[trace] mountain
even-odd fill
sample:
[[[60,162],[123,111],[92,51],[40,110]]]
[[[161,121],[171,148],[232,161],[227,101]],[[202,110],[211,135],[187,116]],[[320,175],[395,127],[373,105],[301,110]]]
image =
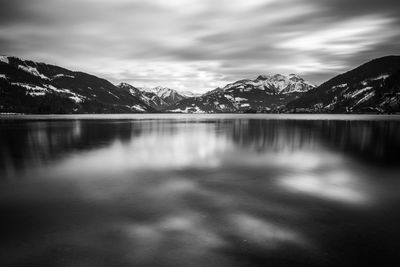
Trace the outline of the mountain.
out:
[[[252,110],[264,111],[280,109],[284,107],[289,102],[297,98],[306,92],[316,87],[297,75],[291,74],[287,76],[278,74],[272,76],[260,75],[254,80],[242,80],[229,84],[222,88],[218,88],[208,92],[201,96],[189,98],[182,100],[164,110],[172,113],[173,112],[205,113],[222,112],[240,112]]]
[[[14,57],[0,56],[0,113],[48,113],[124,113],[151,112],[155,111],[154,109],[139,98],[128,91],[115,86],[106,80],[86,73],[73,71],[60,67],[43,63],[39,63]]]
[[[389,56],[376,59],[362,65],[350,71],[337,76],[317,87],[294,74],[286,75],[277,74],[272,76],[262,75],[253,80],[247,79],[228,84],[221,88],[217,88],[202,95],[197,95],[190,92],[180,92],[166,87],[144,88],[135,87],[126,83],[115,85],[104,79],[83,72],[73,71],[57,66],[22,59],[14,57],[0,56],[0,113],[123,113],[156,112],[210,113],[227,112],[284,112],[337,113],[400,112],[400,56]]]
[[[116,86],[122,89],[126,90],[132,95],[139,98],[140,99],[145,103],[153,108],[158,111],[169,106],[169,105],[164,99],[159,96],[154,92],[149,90],[145,90],[137,88],[127,83],[121,83]]]
[[[354,113],[379,112],[386,112],[388,113],[400,111],[400,56],[387,56],[381,58],[375,59],[356,68],[350,71],[337,76],[324,83],[318,87],[306,93],[301,97],[287,104],[288,112],[324,112],[343,113],[347,112]]]
[[[134,96],[139,98],[145,103],[153,108],[158,111],[160,111],[175,103],[187,98],[187,96],[179,93],[175,90],[168,88],[159,86],[154,88],[135,87],[127,83],[121,83],[116,86],[129,92]]]
[[[157,86],[159,87],[149,88],[138,88],[144,93],[152,93],[156,95],[162,99],[167,105],[171,105],[176,103],[186,98],[188,98],[187,97],[177,92],[176,90],[165,87]]]

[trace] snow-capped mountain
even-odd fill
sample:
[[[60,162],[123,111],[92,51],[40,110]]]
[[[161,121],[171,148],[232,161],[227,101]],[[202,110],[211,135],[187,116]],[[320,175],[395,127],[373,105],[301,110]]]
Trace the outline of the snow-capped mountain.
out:
[[[310,90],[315,87],[315,86],[296,75],[295,74],[291,74],[287,76],[278,74],[272,76],[260,75],[254,80],[241,80],[231,84],[226,85],[222,90],[228,92],[235,90],[247,91],[254,90],[263,90],[266,94],[273,95],[277,94],[302,93]]]
[[[315,87],[315,86],[296,75],[292,74],[287,76],[279,74],[271,76],[261,75],[253,80],[246,79],[231,83],[222,88],[217,88],[204,94],[204,95],[197,97],[185,99],[167,108],[168,111],[175,112],[193,112],[200,113],[204,112],[208,113],[213,112],[232,112],[254,110],[266,110],[277,109]]]
[[[164,99],[157,95],[155,91],[147,89],[140,89],[133,86],[127,83],[121,83],[116,86],[118,87],[125,90],[129,91],[132,95],[139,98],[140,99],[148,105],[154,108],[154,109],[158,111],[162,109],[167,107],[169,105]]]
[[[56,66],[13,57],[0,56],[0,113],[10,112],[27,113],[116,113],[149,112],[154,111],[154,109],[129,92],[115,86],[108,81],[86,73],[73,71]]]
[[[186,98],[186,96],[182,95],[176,91],[176,90],[165,87],[159,86],[152,88],[148,88],[142,87],[138,89],[142,91],[142,92],[153,93],[159,97],[165,102],[169,105],[171,105]]]
[[[400,56],[388,56],[373,60],[343,74],[337,76],[318,87],[308,92],[298,99],[288,104],[287,107],[289,111],[315,112],[333,112],[337,113],[352,112],[360,113],[371,112],[400,112]]]

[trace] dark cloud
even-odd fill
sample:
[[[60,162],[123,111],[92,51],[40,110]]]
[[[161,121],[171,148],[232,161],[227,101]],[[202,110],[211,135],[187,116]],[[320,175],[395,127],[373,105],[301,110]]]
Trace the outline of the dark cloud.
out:
[[[338,0],[330,1],[324,0],[320,2],[326,9],[330,15],[340,17],[345,16],[349,16],[370,14],[376,12],[380,13],[383,12],[389,14],[400,14],[400,5],[399,1],[395,0],[382,0],[376,1],[354,0],[349,1],[347,0]],[[316,2],[320,1],[314,0]]]
[[[12,0],[0,0],[0,53],[19,56],[60,65],[77,70],[87,71],[104,77],[114,82],[128,81],[141,86],[154,86],[160,84],[181,89],[204,91],[238,79],[255,77],[259,74],[288,73],[297,73],[317,84],[337,74],[373,58],[390,54],[400,54],[400,2],[392,0],[369,1],[361,0],[256,0],[252,1],[230,0],[168,0],[117,0],[113,1],[99,0]]]

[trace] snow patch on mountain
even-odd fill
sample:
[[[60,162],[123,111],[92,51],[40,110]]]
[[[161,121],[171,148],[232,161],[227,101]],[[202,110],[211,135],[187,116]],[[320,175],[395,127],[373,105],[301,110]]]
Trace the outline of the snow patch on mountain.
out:
[[[68,78],[74,78],[76,77],[72,75],[60,74],[56,74],[58,75],[55,75],[51,78],[53,79],[65,77]]]
[[[187,107],[184,109],[179,108],[177,109],[171,110],[168,112],[179,113],[191,113],[200,114],[207,113],[201,109],[197,106]]]
[[[354,107],[372,98],[375,94],[374,90],[373,92],[371,92],[366,95],[362,98],[356,102],[356,104],[352,107]]]
[[[32,67],[27,65],[23,66],[25,65],[19,65],[18,68],[24,71],[33,75],[42,78],[40,79],[51,80],[48,77],[42,74],[34,67]]]
[[[381,75],[377,77],[371,79],[369,80],[376,81],[374,80],[379,80],[383,79],[383,80],[387,79],[390,75],[386,74],[382,74],[384,75]]]
[[[113,96],[118,99],[119,99],[121,98],[109,91],[108,92],[108,93],[109,94]]]
[[[37,96],[43,96],[49,91],[48,88],[41,87],[36,85],[27,84],[23,83],[10,83],[13,85],[25,88],[26,90],[26,95]]]
[[[144,107],[138,104],[132,106],[129,108],[136,110],[136,111],[145,112],[146,110]]]
[[[83,102],[84,98],[83,100],[83,97],[80,97],[75,95],[74,96],[70,96],[68,97],[76,103],[80,103]]]
[[[363,92],[369,91],[374,88],[370,87],[364,87],[366,88],[359,89],[353,92],[350,96],[352,98],[359,96],[359,95],[365,93]]]
[[[240,102],[247,101],[249,100],[246,98],[239,97],[235,97],[232,99],[236,102]]]
[[[35,85],[24,83],[13,82],[12,85],[21,87],[26,89],[26,95],[29,95],[35,97],[39,96],[43,96],[49,93],[54,92],[64,94],[77,103],[80,103],[84,101],[85,97],[76,93],[73,92],[68,89],[60,89],[55,87],[51,85],[45,84],[42,86]]]
[[[331,88],[330,90],[332,91],[336,91],[338,89],[346,88],[348,86],[347,83],[343,83],[343,84],[336,85]]]

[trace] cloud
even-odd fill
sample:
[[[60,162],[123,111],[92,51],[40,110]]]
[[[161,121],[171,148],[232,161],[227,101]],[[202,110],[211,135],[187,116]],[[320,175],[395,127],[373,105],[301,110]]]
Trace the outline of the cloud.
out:
[[[316,84],[372,58],[400,52],[399,16],[400,8],[398,1],[386,0],[376,2],[333,0],[265,0],[245,1],[177,0],[165,1],[161,0],[111,1],[99,0],[71,1],[51,0],[18,0],[12,1],[0,0],[0,50],[2,54],[8,54],[56,64],[77,70],[86,71],[109,79],[113,82],[127,81],[139,86],[153,86],[158,84],[184,90],[205,91],[238,79],[255,77],[259,74],[288,73],[297,72]]]
[[[300,32],[294,37],[277,44],[277,48],[281,48],[306,52],[318,50],[327,53],[335,55],[342,55],[351,54],[367,50],[375,45],[392,37],[395,33],[390,31],[386,31],[393,20],[388,18],[376,17],[362,17],[360,18],[351,19],[343,22],[335,23],[328,28],[320,29],[314,32]]]

